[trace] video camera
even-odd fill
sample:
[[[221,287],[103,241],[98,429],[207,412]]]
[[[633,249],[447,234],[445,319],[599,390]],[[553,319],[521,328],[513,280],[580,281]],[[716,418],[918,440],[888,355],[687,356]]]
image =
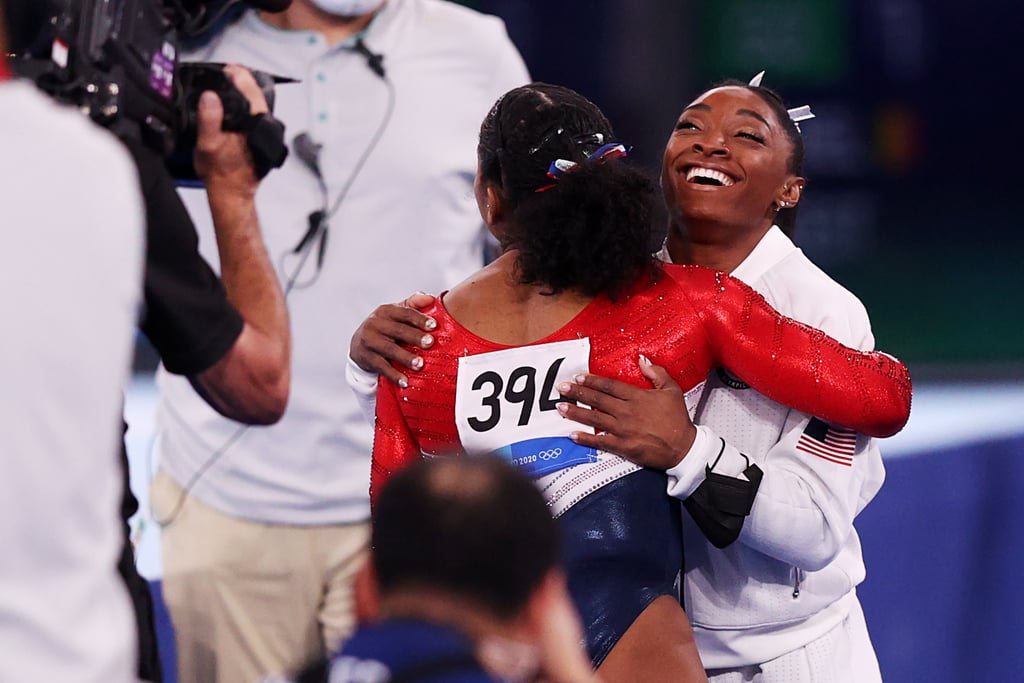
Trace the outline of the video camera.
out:
[[[245,132],[259,177],[282,164],[287,155],[283,125],[270,114],[252,116],[248,102],[222,70],[222,64],[177,62],[182,41],[194,40],[208,30],[242,0],[68,0],[66,8],[51,19],[49,55],[30,54],[12,60],[11,66],[58,100],[76,106],[98,123],[119,135],[137,137],[167,159],[170,171],[178,180],[195,180],[192,158],[197,132],[197,106],[200,93],[211,89],[219,95],[225,107],[223,130]],[[288,81],[262,72],[253,72],[272,110],[275,83]],[[291,0],[246,0],[246,4],[269,11],[286,10]]]

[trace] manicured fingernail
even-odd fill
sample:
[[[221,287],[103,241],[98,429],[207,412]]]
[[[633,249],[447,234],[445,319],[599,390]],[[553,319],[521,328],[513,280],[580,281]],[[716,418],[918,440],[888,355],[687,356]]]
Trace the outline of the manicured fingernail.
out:
[[[639,358],[641,363],[647,366],[651,366],[652,364],[650,360],[644,355],[640,353]]]
[[[411,362],[412,369],[417,370],[421,370],[423,366],[424,362],[421,357],[415,357]]]
[[[403,377],[399,379],[398,384],[401,388],[405,389],[409,387],[408,382],[406,378]]]
[[[568,402],[556,402],[556,408],[558,412],[564,415],[568,412],[569,406]]]
[[[560,394],[568,394],[571,389],[571,384],[564,382],[558,384],[557,389]]]
[[[425,322],[425,328],[432,331],[432,330],[436,329],[437,325],[436,321],[432,318],[428,318]]]
[[[579,437],[579,432],[571,432],[568,436],[571,440],[575,442],[578,441]]]
[[[583,374],[578,374],[573,377],[574,381],[578,384],[585,384],[586,376]]]
[[[428,334],[421,337],[421,346],[425,348],[430,346],[433,342],[433,336]]]

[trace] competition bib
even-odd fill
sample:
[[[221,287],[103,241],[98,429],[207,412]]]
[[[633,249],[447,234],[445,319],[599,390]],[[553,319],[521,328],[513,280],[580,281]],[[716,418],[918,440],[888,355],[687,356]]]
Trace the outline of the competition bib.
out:
[[[459,358],[456,391],[455,414],[460,440],[468,455],[495,454],[536,477],[573,465],[597,461],[596,450],[576,444],[567,437],[570,432],[593,429],[562,418],[555,407],[560,398],[557,388],[559,383],[572,380],[575,374],[589,372],[589,338],[521,347]]]

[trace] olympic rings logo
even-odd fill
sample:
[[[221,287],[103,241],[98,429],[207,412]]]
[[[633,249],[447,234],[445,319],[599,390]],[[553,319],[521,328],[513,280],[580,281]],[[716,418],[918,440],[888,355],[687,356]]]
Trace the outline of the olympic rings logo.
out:
[[[549,461],[556,458],[560,456],[563,452],[561,448],[554,448],[554,449],[542,451],[537,454],[542,460]]]

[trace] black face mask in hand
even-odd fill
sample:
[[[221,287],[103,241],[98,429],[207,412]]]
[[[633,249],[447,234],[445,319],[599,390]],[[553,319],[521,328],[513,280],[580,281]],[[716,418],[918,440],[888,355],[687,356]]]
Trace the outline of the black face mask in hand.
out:
[[[712,471],[707,466],[705,479],[683,503],[696,524],[714,546],[720,549],[729,545],[738,538],[745,518],[750,513],[754,499],[763,477],[763,471],[755,464],[750,464],[743,473],[747,479],[726,476]]]

